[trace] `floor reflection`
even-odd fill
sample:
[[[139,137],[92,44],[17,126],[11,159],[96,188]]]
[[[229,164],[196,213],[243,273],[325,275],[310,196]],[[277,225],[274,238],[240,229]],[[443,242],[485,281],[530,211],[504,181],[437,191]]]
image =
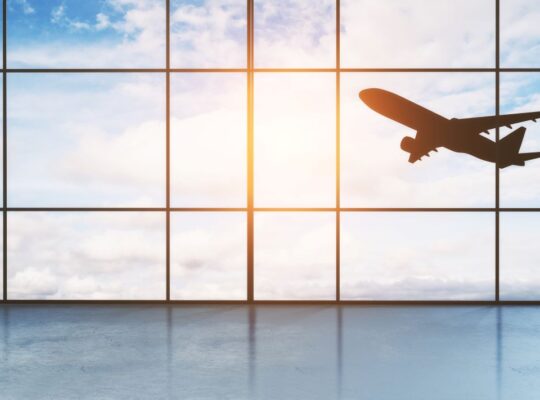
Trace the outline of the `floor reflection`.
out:
[[[0,308],[1,349],[0,384],[3,399],[69,399],[121,398],[140,399],[375,399],[533,399],[540,387],[540,307],[527,307],[341,306],[73,306],[12,305]]]
[[[495,328],[496,336],[496,387],[497,399],[500,400],[502,397],[502,365],[503,361],[502,346],[502,308],[498,307],[496,310],[496,330]]]
[[[256,362],[257,358],[256,349],[256,325],[257,321],[256,316],[256,307],[252,305],[248,307],[248,311],[249,323],[248,327],[249,331],[248,345],[248,349],[249,377],[249,398],[256,398]]]

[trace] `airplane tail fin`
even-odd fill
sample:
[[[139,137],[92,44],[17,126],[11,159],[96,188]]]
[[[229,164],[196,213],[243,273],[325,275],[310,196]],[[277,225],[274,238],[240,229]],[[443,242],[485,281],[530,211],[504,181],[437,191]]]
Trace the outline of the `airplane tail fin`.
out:
[[[499,141],[499,167],[504,168],[511,165],[524,165],[526,158],[522,158],[519,152],[525,134],[526,128],[524,127],[520,127],[514,131],[509,134]],[[522,155],[533,154],[537,154],[535,153],[525,153]],[[537,157],[528,158],[528,159],[537,158]]]
[[[526,129],[525,127],[520,127],[503,138],[501,139],[499,143],[503,154],[514,155],[518,153],[522,143]]]

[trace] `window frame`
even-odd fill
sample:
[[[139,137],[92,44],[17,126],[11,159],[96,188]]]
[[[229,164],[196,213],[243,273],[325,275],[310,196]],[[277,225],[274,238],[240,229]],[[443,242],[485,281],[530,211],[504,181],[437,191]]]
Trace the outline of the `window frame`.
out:
[[[156,300],[151,302],[168,303],[279,303],[287,300],[258,301],[254,292],[255,245],[254,230],[255,215],[259,213],[288,212],[311,212],[332,213],[335,217],[335,300],[307,300],[300,303],[359,303],[422,304],[426,303],[447,304],[467,304],[540,303],[540,299],[532,301],[501,301],[499,294],[500,212],[540,212],[540,208],[500,208],[499,169],[495,167],[494,207],[464,208],[432,208],[428,207],[384,208],[340,207],[340,115],[341,73],[360,73],[372,72],[385,73],[408,72],[414,73],[453,72],[475,72],[495,75],[495,94],[496,116],[500,111],[500,74],[515,72],[540,72],[540,68],[500,68],[500,0],[495,0],[495,66],[491,68],[342,68],[340,61],[340,36],[341,18],[340,0],[335,0],[335,37],[336,43],[335,66],[331,68],[256,68],[254,64],[254,46],[255,0],[246,0],[247,14],[246,38],[247,42],[246,50],[247,64],[244,68],[171,68],[171,0],[164,0],[166,11],[166,27],[165,66],[161,68],[7,68],[7,48],[8,0],[3,0],[3,59],[2,72],[3,124],[2,129],[3,161],[3,194],[2,212],[3,218],[3,303],[28,302],[89,302],[110,303],[127,302],[142,303],[138,300],[96,300],[9,300],[8,295],[8,219],[10,213],[39,211],[58,212],[97,212],[108,211],[119,212],[134,211],[166,214],[166,242],[165,251],[166,287],[165,300]],[[11,74],[84,73],[116,73],[127,74],[136,72],[153,73],[165,75],[166,122],[165,199],[163,207],[138,208],[134,207],[13,207],[7,203],[8,156],[7,145],[9,138],[7,123],[8,81]],[[495,261],[493,273],[495,277],[494,301],[472,301],[448,300],[434,301],[416,300],[398,301],[342,300],[340,294],[340,220],[342,212],[412,212],[431,213],[436,212],[491,213],[495,221]],[[256,155],[254,151],[254,100],[255,93],[254,80],[255,74],[324,73],[335,75],[335,118],[336,168],[335,207],[313,207],[309,208],[287,207],[256,207],[254,199],[254,162]],[[195,74],[199,73],[242,73],[247,77],[247,89],[245,95],[247,107],[247,147],[246,151],[247,169],[247,198],[245,207],[171,207],[171,150],[170,146],[171,122],[171,77],[175,74]],[[171,242],[171,214],[183,212],[222,212],[243,213],[246,217],[247,252],[246,256],[247,272],[246,287],[247,297],[243,300],[171,300],[170,286]],[[499,128],[495,140],[499,141]]]

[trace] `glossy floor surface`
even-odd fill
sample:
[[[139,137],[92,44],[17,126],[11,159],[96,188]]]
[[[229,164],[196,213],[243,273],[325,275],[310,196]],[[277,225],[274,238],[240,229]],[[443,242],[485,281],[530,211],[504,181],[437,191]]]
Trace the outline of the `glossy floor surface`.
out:
[[[313,399],[416,399],[538,399],[540,395],[540,307],[530,306],[394,306],[130,306],[12,305],[0,307],[0,399]]]

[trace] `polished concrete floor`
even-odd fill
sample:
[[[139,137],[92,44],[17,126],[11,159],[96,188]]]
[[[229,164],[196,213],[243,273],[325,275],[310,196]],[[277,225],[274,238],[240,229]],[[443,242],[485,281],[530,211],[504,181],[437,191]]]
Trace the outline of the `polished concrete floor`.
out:
[[[12,305],[0,307],[0,399],[281,399],[366,399],[371,400],[436,399],[540,399],[540,307],[444,306],[254,306],[118,306]]]

